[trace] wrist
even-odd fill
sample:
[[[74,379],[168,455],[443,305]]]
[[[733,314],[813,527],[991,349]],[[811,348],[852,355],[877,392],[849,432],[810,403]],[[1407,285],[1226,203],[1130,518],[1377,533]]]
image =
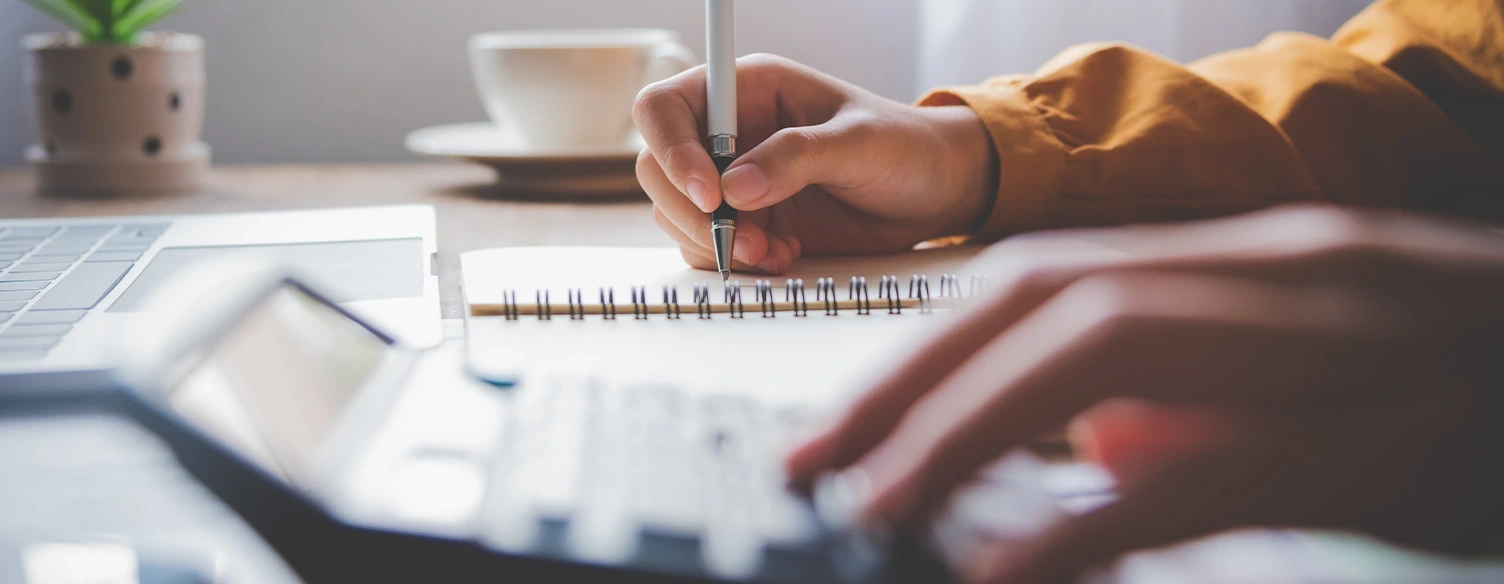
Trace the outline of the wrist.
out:
[[[935,194],[942,206],[939,236],[965,235],[976,231],[990,214],[997,196],[999,176],[999,162],[996,148],[986,127],[974,111],[968,105],[919,108],[931,119],[940,143],[934,151],[939,153],[935,168],[942,169],[941,175],[937,177],[937,190]]]

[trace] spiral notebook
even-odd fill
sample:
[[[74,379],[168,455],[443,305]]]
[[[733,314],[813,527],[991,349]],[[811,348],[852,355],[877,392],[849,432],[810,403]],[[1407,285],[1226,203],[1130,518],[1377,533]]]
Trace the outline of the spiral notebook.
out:
[[[519,351],[529,365],[584,367],[620,379],[756,394],[774,399],[800,400],[839,393],[832,388],[849,386],[918,341],[924,331],[946,320],[953,310],[994,278],[965,266],[984,247],[963,245],[884,256],[801,259],[790,273],[774,278],[735,274],[728,290],[717,273],[688,268],[676,248],[506,247],[462,254],[463,292],[468,309],[467,336],[474,351]]]

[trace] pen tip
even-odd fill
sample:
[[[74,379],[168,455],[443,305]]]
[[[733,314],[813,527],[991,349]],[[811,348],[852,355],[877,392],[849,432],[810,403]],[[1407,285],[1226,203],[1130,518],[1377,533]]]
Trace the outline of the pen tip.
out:
[[[723,282],[728,281],[729,281],[729,271],[721,271],[720,274],[721,274],[723,278]]]

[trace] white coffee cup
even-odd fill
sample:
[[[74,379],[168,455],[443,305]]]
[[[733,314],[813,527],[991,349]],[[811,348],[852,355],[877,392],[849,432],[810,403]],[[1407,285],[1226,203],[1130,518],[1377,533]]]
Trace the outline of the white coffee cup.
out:
[[[631,108],[637,93],[645,86],[688,69],[698,61],[691,50],[679,42],[677,32],[661,29],[567,29],[559,30],[525,30],[482,33],[472,36],[469,42],[472,75],[490,118],[505,131],[514,132],[527,147],[541,151],[620,147],[632,138]]]

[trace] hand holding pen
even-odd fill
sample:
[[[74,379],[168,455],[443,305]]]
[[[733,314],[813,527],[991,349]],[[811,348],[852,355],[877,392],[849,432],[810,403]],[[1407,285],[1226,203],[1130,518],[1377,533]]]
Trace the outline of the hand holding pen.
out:
[[[917,107],[887,99],[778,56],[752,55],[736,60],[734,119],[712,128],[706,68],[697,68],[644,89],[634,109],[634,119],[648,146],[638,160],[638,178],[655,205],[655,220],[675,239],[690,266],[717,270],[710,214],[724,204],[737,210],[732,267],[736,270],[775,275],[788,270],[799,256],[897,252],[929,239],[969,232],[987,211],[996,190],[996,159],[984,127],[968,107]],[[720,174],[706,137],[730,125],[738,155]]]

